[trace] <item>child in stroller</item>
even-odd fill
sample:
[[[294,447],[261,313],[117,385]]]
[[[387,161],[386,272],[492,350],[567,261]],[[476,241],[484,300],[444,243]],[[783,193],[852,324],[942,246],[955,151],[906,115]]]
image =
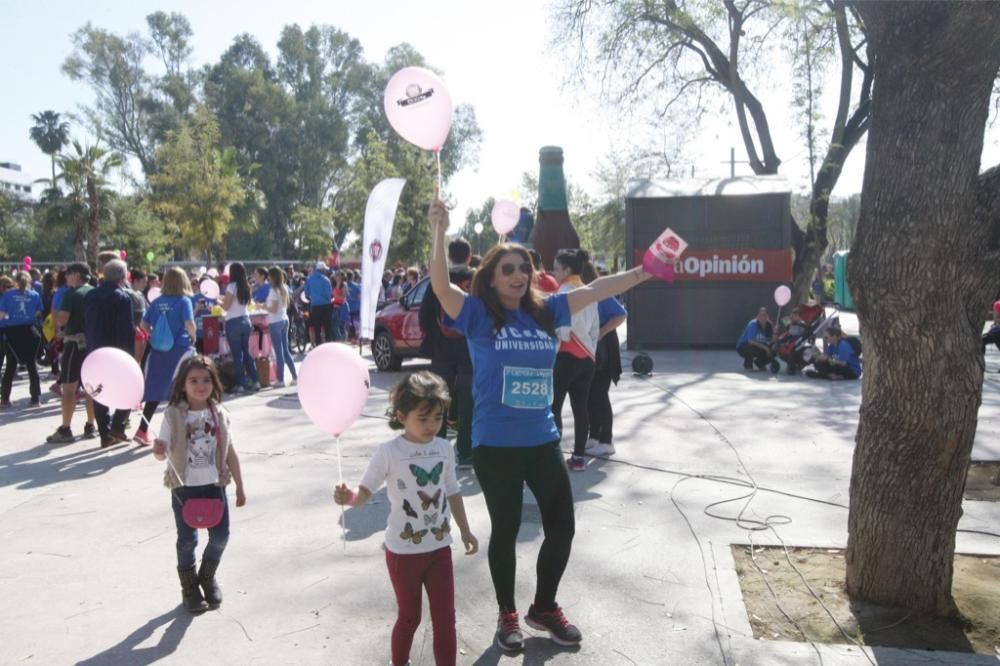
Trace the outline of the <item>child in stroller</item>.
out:
[[[779,359],[786,363],[787,374],[795,374],[811,363],[809,350],[813,349],[816,337],[828,322],[823,306],[817,305],[799,305],[792,309],[787,327],[780,331],[773,345],[774,357],[770,364],[771,373],[777,373],[780,369]]]

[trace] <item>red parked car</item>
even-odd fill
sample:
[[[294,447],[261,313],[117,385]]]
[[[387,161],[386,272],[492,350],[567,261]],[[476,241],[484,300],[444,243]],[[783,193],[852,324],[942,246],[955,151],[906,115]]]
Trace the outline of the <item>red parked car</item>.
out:
[[[398,371],[404,359],[418,357],[421,344],[424,336],[419,323],[419,312],[424,297],[430,287],[430,277],[421,280],[396,302],[388,304],[376,314],[374,337],[371,344],[371,350],[376,367],[380,371]]]

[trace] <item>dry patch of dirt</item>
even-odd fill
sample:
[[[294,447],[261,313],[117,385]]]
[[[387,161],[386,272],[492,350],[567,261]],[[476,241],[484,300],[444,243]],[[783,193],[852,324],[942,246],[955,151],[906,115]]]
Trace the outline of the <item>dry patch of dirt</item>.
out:
[[[1000,498],[1000,462],[971,462],[969,467],[964,495],[964,499],[969,500],[999,502]]]
[[[849,644],[837,623],[851,639],[863,645],[979,653],[994,656],[1000,655],[1000,557],[956,555],[953,593],[962,618],[913,617],[901,610],[848,600],[845,589],[846,569],[843,550],[789,548],[787,560],[783,548],[753,546],[753,558],[749,546],[733,544],[732,549],[749,619],[756,639]]]

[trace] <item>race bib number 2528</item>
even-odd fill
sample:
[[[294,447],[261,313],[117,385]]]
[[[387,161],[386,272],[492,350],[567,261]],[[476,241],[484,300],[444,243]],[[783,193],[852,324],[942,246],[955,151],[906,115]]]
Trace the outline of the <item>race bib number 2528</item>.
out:
[[[551,369],[544,369],[509,367],[505,367],[502,403],[509,407],[524,409],[544,409],[552,404],[553,382]]]

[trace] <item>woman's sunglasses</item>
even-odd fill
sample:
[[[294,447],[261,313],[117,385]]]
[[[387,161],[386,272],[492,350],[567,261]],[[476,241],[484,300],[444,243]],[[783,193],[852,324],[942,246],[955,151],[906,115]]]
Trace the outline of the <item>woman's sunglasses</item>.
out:
[[[529,262],[525,262],[518,264],[510,263],[506,263],[499,265],[503,276],[511,276],[516,270],[520,270],[521,273],[525,275],[531,275],[532,267]]]

